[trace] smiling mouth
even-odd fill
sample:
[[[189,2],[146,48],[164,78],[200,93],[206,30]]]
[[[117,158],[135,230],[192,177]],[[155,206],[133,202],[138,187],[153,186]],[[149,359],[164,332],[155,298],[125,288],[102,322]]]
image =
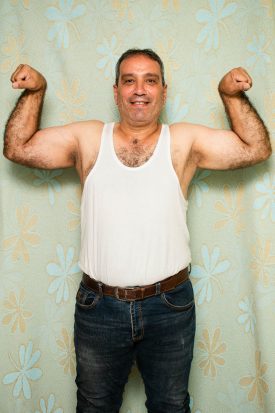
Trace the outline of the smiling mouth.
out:
[[[148,104],[150,102],[140,101],[134,101],[130,103],[133,105],[140,106],[144,106]]]

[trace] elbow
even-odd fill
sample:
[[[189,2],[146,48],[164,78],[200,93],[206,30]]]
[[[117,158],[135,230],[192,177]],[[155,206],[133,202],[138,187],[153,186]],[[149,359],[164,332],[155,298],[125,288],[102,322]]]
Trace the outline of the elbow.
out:
[[[15,162],[19,163],[18,151],[16,151],[16,149],[9,145],[4,144],[3,153],[4,157],[9,160]]]
[[[15,152],[13,148],[9,145],[5,143],[4,144],[3,153],[4,157],[8,159],[9,160],[13,161],[15,158]]]
[[[266,128],[266,138],[264,142],[264,144],[262,144],[261,149],[259,152],[262,153],[262,161],[264,161],[268,159],[272,154],[272,147],[270,139],[270,136],[268,131]]]
[[[254,163],[257,163],[265,161],[272,155],[272,148],[270,143],[269,145],[264,148],[260,148],[262,149],[256,152],[258,153],[255,154],[256,162]]]
[[[9,160],[13,160],[13,156],[14,156],[12,151],[4,146],[3,153],[4,157],[8,159]]]
[[[12,146],[11,147],[9,136],[8,136],[6,131],[5,130],[4,136],[4,140],[3,153],[4,157],[8,159],[8,160],[12,160],[13,153]]]
[[[262,160],[264,161],[268,159],[272,154],[272,147],[270,143],[267,148],[266,146],[265,152],[264,150],[263,153],[263,158]]]
[[[3,151],[3,153],[4,157],[10,161],[14,162],[19,163],[17,159],[14,154],[15,153],[13,153],[9,151],[7,152],[8,151]]]

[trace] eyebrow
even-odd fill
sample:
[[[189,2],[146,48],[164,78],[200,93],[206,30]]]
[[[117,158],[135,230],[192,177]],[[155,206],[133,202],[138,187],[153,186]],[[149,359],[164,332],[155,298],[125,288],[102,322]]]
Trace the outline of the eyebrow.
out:
[[[147,73],[143,76],[146,77],[153,77],[159,79],[160,79],[160,76],[158,74],[154,73]],[[127,74],[122,74],[121,77],[121,79],[123,79],[127,77],[134,77],[137,75],[134,73],[125,73]]]

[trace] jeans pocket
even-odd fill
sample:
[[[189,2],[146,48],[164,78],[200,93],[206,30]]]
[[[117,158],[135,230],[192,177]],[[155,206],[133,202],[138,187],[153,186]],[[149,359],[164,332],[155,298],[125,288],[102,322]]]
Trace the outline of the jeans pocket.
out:
[[[170,308],[177,311],[186,311],[194,307],[194,296],[192,284],[189,278],[188,280],[178,286],[174,289],[168,292],[161,293],[161,299],[164,304]]]
[[[101,295],[100,294],[89,289],[81,282],[78,290],[76,296],[76,304],[80,307],[84,309],[89,309],[94,308],[99,301],[101,297]]]

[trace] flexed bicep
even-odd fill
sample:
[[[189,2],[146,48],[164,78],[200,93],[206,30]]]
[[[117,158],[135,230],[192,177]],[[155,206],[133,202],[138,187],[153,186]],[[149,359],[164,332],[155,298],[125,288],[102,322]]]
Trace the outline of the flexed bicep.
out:
[[[75,154],[77,146],[76,139],[71,125],[50,128],[39,130],[40,119],[47,82],[43,75],[33,68],[27,65],[20,64],[11,76],[12,87],[15,89],[25,89],[19,98],[7,122],[4,135],[4,155],[9,159],[15,162],[31,167],[52,169],[73,166],[75,162]]]
[[[231,169],[249,166],[265,160],[271,155],[271,148],[269,134],[265,124],[244,92],[248,90],[252,87],[252,79],[245,69],[241,68],[236,68],[227,73],[220,82],[218,87],[232,131],[221,130],[199,127],[195,128],[193,150],[197,158],[197,163],[199,167],[211,169]]]
[[[68,125],[64,126],[60,126],[47,128],[38,131],[24,144],[14,151],[13,156],[11,160],[24,165],[31,167],[47,169],[65,168],[75,166],[77,155],[77,150],[78,146],[77,142],[77,138],[74,134],[72,125]]]
[[[207,169],[221,170],[232,169],[248,166],[254,164],[253,152],[250,150],[249,146],[242,141],[233,131],[225,130],[221,130],[200,126],[196,126],[193,132],[194,136],[192,148],[193,157],[196,161],[197,167]]]

